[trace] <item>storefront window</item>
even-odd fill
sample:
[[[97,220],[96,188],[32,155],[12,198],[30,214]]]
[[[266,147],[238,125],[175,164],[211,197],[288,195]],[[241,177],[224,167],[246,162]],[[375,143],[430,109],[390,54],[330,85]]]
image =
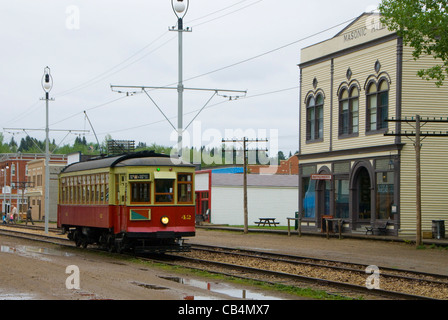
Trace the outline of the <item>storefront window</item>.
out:
[[[376,211],[377,219],[386,219],[393,218],[392,214],[392,210],[394,195],[394,172],[377,172],[377,179],[376,202]]]
[[[335,217],[338,218],[349,218],[349,180],[335,180]]]
[[[309,178],[303,178],[302,181],[303,185],[302,183],[303,197],[302,195],[303,203],[303,217],[308,218],[315,218],[315,198],[316,180],[312,180],[308,177]]]

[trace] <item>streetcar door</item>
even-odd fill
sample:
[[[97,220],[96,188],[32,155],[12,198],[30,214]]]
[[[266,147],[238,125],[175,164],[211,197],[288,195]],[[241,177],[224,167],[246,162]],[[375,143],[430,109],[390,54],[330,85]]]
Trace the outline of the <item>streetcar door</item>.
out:
[[[126,215],[127,217],[126,208],[126,174],[115,174],[115,203],[117,206],[117,216],[118,230],[122,231],[126,231]]]

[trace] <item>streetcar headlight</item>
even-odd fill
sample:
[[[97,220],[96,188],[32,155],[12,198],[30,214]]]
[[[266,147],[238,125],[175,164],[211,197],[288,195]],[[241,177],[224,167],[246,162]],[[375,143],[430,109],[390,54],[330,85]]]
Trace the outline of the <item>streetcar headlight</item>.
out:
[[[161,222],[163,225],[167,225],[169,222],[169,218],[165,216],[161,218]]]

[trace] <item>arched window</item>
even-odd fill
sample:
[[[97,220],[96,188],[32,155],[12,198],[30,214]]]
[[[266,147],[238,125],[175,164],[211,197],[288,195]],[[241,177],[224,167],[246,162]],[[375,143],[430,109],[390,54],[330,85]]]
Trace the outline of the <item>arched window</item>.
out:
[[[389,94],[389,86],[386,80],[381,80],[378,85],[374,82],[370,83],[367,89],[367,127],[367,131],[374,131],[383,129],[387,127],[388,110]]]
[[[307,103],[307,128],[306,126],[307,134],[307,141],[311,141],[321,139],[323,139],[323,107],[324,99],[322,94],[318,94],[316,97],[312,96],[308,98]]]
[[[339,114],[339,135],[358,134],[359,130],[359,90],[357,87],[353,87],[350,91],[345,88],[341,91],[339,98],[339,103],[340,107]]]

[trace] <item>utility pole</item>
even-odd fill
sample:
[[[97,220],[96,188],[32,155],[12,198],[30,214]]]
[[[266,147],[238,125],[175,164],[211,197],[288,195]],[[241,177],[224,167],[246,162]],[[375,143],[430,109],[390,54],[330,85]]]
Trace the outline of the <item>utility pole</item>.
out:
[[[44,205],[45,217],[45,232],[47,235],[49,230],[50,200],[50,170],[49,166],[50,162],[49,137],[49,101],[54,101],[54,98],[50,98],[49,94],[53,86],[53,79],[50,72],[50,68],[48,66],[44,68],[44,74],[42,78],[41,83],[43,89],[45,93],[45,97],[40,99],[46,101],[46,117],[45,136],[46,134],[45,143],[45,201]],[[22,129],[12,128],[4,128],[4,130],[17,130],[26,132],[26,130],[35,130],[39,131],[42,129],[28,129],[20,128]],[[65,131],[72,132],[75,130],[51,130],[54,131]],[[77,131],[81,132],[80,130]],[[85,130],[82,131],[85,132]]]
[[[178,141],[177,145],[179,158],[182,158],[183,140],[183,133],[193,121],[206,107],[215,95],[220,95],[219,92],[233,92],[238,94],[232,98],[232,96],[222,95],[223,97],[236,100],[242,95],[246,96],[247,91],[237,90],[208,89],[198,88],[184,88],[183,71],[184,64],[183,61],[183,32],[192,32],[192,28],[188,27],[184,28],[184,18],[188,11],[189,7],[189,0],[171,0],[172,8],[178,20],[177,24],[177,28],[174,26],[169,28],[169,31],[174,31],[178,33],[178,83],[176,87],[135,86],[131,86],[111,85],[111,90],[119,93],[134,94],[137,92],[127,92],[120,90],[114,90],[118,88],[131,89],[139,89],[147,95],[148,97],[163,115],[177,133],[178,137]],[[178,93],[178,118],[177,127],[173,124],[157,104],[147,91],[147,89],[175,89]],[[183,120],[183,105],[184,101],[183,96],[185,90],[191,90],[210,91],[214,92],[212,96],[188,125],[184,129]]]
[[[236,142],[243,143],[243,195],[244,217],[244,233],[247,234],[248,232],[248,210],[247,184],[248,162],[248,151],[247,144],[253,142],[268,142],[268,139],[255,139],[249,140],[246,136],[242,139],[222,139],[223,143],[233,142],[234,143]]]
[[[396,136],[405,137],[412,141],[415,147],[416,171],[416,246],[418,247],[422,245],[422,220],[421,197],[421,155],[422,141],[427,137],[448,137],[448,131],[422,131],[421,128],[429,123],[448,123],[448,117],[445,118],[441,117],[421,117],[419,114],[414,117],[396,118],[387,119],[386,122],[404,122],[411,126],[415,131],[406,131],[385,133],[385,136]]]
[[[422,244],[422,228],[421,223],[422,225],[421,208],[421,140],[421,131],[420,116],[416,114],[416,124],[415,128],[416,130],[415,139],[415,143],[414,145],[416,153],[416,230],[416,245],[419,246]]]
[[[53,84],[53,80],[50,73],[50,68],[47,66],[44,71],[44,75],[42,81],[42,86],[45,92],[46,110],[46,126],[45,130],[46,134],[45,145],[45,233],[48,234],[49,226],[49,202],[50,194],[49,196],[50,190],[50,176],[49,161],[50,157],[49,146],[49,100],[55,101],[49,98],[49,93],[52,88]]]

